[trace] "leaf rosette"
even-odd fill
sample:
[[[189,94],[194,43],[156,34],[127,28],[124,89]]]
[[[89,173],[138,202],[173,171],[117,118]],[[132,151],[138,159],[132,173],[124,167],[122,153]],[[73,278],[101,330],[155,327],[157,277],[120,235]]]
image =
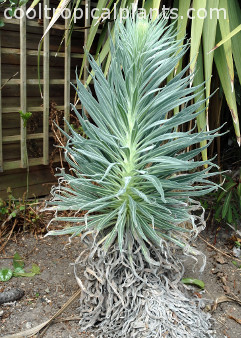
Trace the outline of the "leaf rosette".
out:
[[[94,72],[93,81],[95,95],[78,80],[76,90],[83,108],[81,114],[72,106],[87,137],[84,138],[69,125],[70,135],[66,135],[68,141],[65,147],[66,160],[72,168],[74,175],[61,171],[59,185],[52,190],[53,197],[50,203],[53,209],[60,211],[75,211],[75,217],[60,217],[56,216],[55,220],[76,223],[70,227],[57,231],[50,231],[47,235],[69,234],[76,235],[86,232],[94,232],[105,252],[117,240],[121,252],[124,240],[128,242],[131,249],[133,240],[137,241],[146,259],[151,260],[149,251],[151,243],[160,247],[163,241],[169,240],[180,246],[185,248],[185,239],[198,232],[198,228],[195,224],[195,218],[190,211],[196,205],[192,198],[202,196],[212,191],[218,187],[208,179],[216,173],[212,161],[195,160],[217,135],[217,130],[196,132],[196,127],[186,132],[179,131],[180,126],[194,119],[203,111],[199,109],[204,101],[200,99],[191,104],[194,98],[201,96],[201,87],[191,87],[193,74],[186,76],[188,66],[167,83],[165,81],[187,50],[188,45],[183,45],[181,41],[177,41],[173,26],[166,26],[164,20],[152,21],[137,19],[129,19],[124,23],[116,24],[114,38],[110,43],[112,59],[107,79],[93,57],[89,54],[89,62]],[[170,113],[177,107],[181,107],[180,112],[174,116]],[[208,140],[206,145],[200,148],[199,143]]]

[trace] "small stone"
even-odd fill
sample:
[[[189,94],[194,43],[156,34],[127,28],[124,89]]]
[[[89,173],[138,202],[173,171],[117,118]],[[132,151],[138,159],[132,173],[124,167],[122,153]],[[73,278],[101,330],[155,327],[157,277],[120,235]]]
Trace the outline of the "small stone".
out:
[[[30,322],[26,322],[26,328],[29,329],[32,327],[32,323]]]
[[[231,291],[229,286],[225,285],[223,285],[223,289],[225,292],[225,293],[229,294]]]
[[[47,303],[51,303],[51,299],[50,301],[47,297],[43,297],[45,298],[45,302]]]
[[[224,285],[227,285],[227,280],[224,276],[220,278],[222,279],[221,280]]]
[[[223,257],[222,255],[218,254],[214,256],[214,257],[217,263],[218,262],[220,264],[225,264],[226,262]]]
[[[241,251],[239,247],[237,248],[238,247],[233,247],[233,255],[236,257],[240,257],[241,255]]]
[[[205,307],[204,311],[209,312],[211,311],[211,305],[209,304],[208,303]]]

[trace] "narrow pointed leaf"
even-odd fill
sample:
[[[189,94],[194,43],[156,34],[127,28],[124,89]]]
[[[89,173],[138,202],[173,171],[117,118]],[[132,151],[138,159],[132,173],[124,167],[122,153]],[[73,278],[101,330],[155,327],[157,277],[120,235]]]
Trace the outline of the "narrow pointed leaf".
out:
[[[159,10],[159,9],[161,5],[162,0],[153,0],[152,9],[154,10],[153,13],[152,18],[153,20],[157,19],[158,15],[158,11],[155,11],[155,9],[158,10]]]
[[[241,31],[241,24],[237,27],[231,32],[227,35],[226,34],[225,38],[220,41],[216,45],[210,52],[211,52],[219,47],[228,41],[237,34]]]
[[[100,22],[100,20],[98,19],[93,19],[92,22],[91,27],[90,27],[87,41],[86,46],[85,45],[87,51],[89,52],[95,37],[97,33]],[[96,8],[98,11],[99,14],[103,8],[106,8],[108,1],[106,0],[99,0],[97,4]],[[82,64],[79,76],[79,78],[81,78],[85,65],[86,57],[87,59],[87,54],[85,54],[82,61]]]
[[[206,8],[206,0],[193,0],[193,6],[192,6],[194,11],[191,13],[195,13],[191,21],[192,22],[191,33],[191,38],[190,59],[190,71],[192,74],[195,69],[198,53],[201,41],[201,38],[203,30],[204,17],[203,12],[200,12],[200,15],[198,15],[198,10],[201,8]]]
[[[31,8],[31,9],[35,7],[41,0],[34,0],[31,4],[29,8]]]
[[[210,95],[211,91],[211,79],[212,75],[213,63],[214,53],[208,53],[215,44],[216,37],[217,21],[217,12],[212,12],[212,17],[211,19],[210,12],[211,8],[219,8],[219,0],[213,0],[212,2],[208,1],[207,2],[207,11],[208,15],[206,19],[204,20],[203,33],[203,44],[204,64],[204,68],[206,92],[206,97],[207,99]],[[207,105],[207,118],[208,116],[208,106],[209,100],[208,98]]]
[[[197,61],[197,70],[196,74],[194,78],[194,83],[193,81],[194,86],[197,86],[202,84],[201,91],[202,89],[202,95],[201,99],[203,100],[205,98],[204,83],[203,85],[204,80],[203,71],[203,59],[202,46],[200,45]],[[205,101],[204,100],[198,110],[199,111],[203,111],[196,117],[198,130],[199,132],[203,131],[206,131],[207,129],[206,111],[205,108],[206,108]],[[202,157],[203,161],[207,161],[207,149],[202,150]],[[207,141],[205,140],[200,142],[200,147],[205,147],[207,143]],[[200,94],[199,95],[195,97],[195,102],[198,102],[200,99]],[[200,93],[199,89],[196,94]]]
[[[70,0],[61,0],[52,18],[43,35],[41,39],[42,41],[52,27],[56,22],[62,13],[65,8],[67,8],[68,4],[69,4]]]
[[[234,89],[234,70],[233,63],[232,48],[231,39],[226,39],[226,37],[230,35],[229,17],[228,8],[228,1],[226,0],[220,0],[219,3],[219,8],[225,8],[226,10],[226,18],[222,13],[219,17],[219,22],[221,33],[222,38],[226,40],[225,44],[223,44],[225,55],[227,61],[229,76],[231,83],[232,92]]]
[[[231,0],[233,1],[228,1],[229,21],[231,31],[232,31],[239,26],[240,28],[241,22],[241,10],[240,5],[237,0]],[[240,85],[241,83],[241,36],[241,32],[236,33],[231,39],[232,43],[232,46],[233,56],[239,79]]]
[[[188,14],[188,10],[190,6],[191,0],[179,0],[178,12],[177,27],[177,40],[183,40],[187,34],[187,30]],[[183,58],[181,58],[178,62],[175,68],[174,72],[175,74],[179,73],[182,67],[182,62]],[[183,44],[183,41],[180,42],[180,48]]]
[[[219,47],[216,51],[215,49],[214,58],[215,62],[218,72],[225,96],[227,102],[232,116],[234,127],[237,139],[238,144],[240,145],[241,140],[240,139],[240,129],[238,113],[237,108],[235,91],[232,90],[231,83],[231,82],[226,80],[229,78],[229,74],[228,67],[223,46]],[[218,25],[217,30],[217,39],[220,40],[221,35],[220,30]]]
[[[224,219],[228,211],[230,204],[230,203],[232,196],[232,191],[229,191],[229,192],[226,197],[223,205],[222,212],[222,218]]]

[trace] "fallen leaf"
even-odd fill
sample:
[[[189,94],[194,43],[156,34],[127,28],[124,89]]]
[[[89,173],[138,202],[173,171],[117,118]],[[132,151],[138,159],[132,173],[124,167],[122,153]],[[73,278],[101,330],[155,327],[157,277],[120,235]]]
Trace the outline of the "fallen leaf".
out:
[[[189,278],[183,278],[181,281],[182,283],[187,284],[192,284],[197,286],[201,288],[202,289],[204,289],[205,285],[203,281],[197,279]]]

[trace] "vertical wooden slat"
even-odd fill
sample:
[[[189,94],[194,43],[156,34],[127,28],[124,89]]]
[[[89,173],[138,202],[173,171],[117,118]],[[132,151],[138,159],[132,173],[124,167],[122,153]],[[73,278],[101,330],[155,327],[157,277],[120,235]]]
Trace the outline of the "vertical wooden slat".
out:
[[[67,121],[69,121],[70,117],[70,85],[71,65],[71,39],[72,38],[68,39],[68,31],[69,27],[70,19],[65,19],[65,30],[66,34],[65,39],[65,72],[64,77],[65,75],[64,90],[64,116]],[[64,128],[65,132],[68,132],[68,126],[65,124]],[[70,5],[67,7],[71,8]]]
[[[4,171],[3,170],[3,158],[2,141],[2,93],[0,88],[0,172]],[[0,86],[2,86],[1,75],[1,28],[0,31]]]
[[[26,58],[26,15],[23,15],[21,19],[20,20],[20,99],[21,111],[26,114],[27,104],[27,87],[26,89],[27,74],[26,67],[27,69]],[[24,122],[22,118],[21,119],[21,166],[24,168],[28,167],[27,166],[27,162],[26,141],[26,127],[24,126]],[[21,8],[25,11],[26,11],[26,7],[25,5]]]
[[[85,19],[85,27],[89,27],[90,25],[90,16],[91,12],[90,5],[91,7],[91,2],[90,0],[86,0],[85,3],[85,14],[86,12]],[[86,57],[84,72],[84,81],[85,83],[89,75],[88,70],[88,60]],[[89,29],[85,29],[84,38],[84,43],[85,47],[87,45],[87,41],[89,32]]]
[[[44,94],[43,101],[43,132],[44,136],[43,141],[43,164],[47,165],[49,162],[49,34],[48,32],[44,39],[43,46],[43,96]],[[47,15],[44,15],[44,33],[49,23],[49,18],[48,20]],[[49,0],[44,0],[44,4],[48,9],[49,7]]]

